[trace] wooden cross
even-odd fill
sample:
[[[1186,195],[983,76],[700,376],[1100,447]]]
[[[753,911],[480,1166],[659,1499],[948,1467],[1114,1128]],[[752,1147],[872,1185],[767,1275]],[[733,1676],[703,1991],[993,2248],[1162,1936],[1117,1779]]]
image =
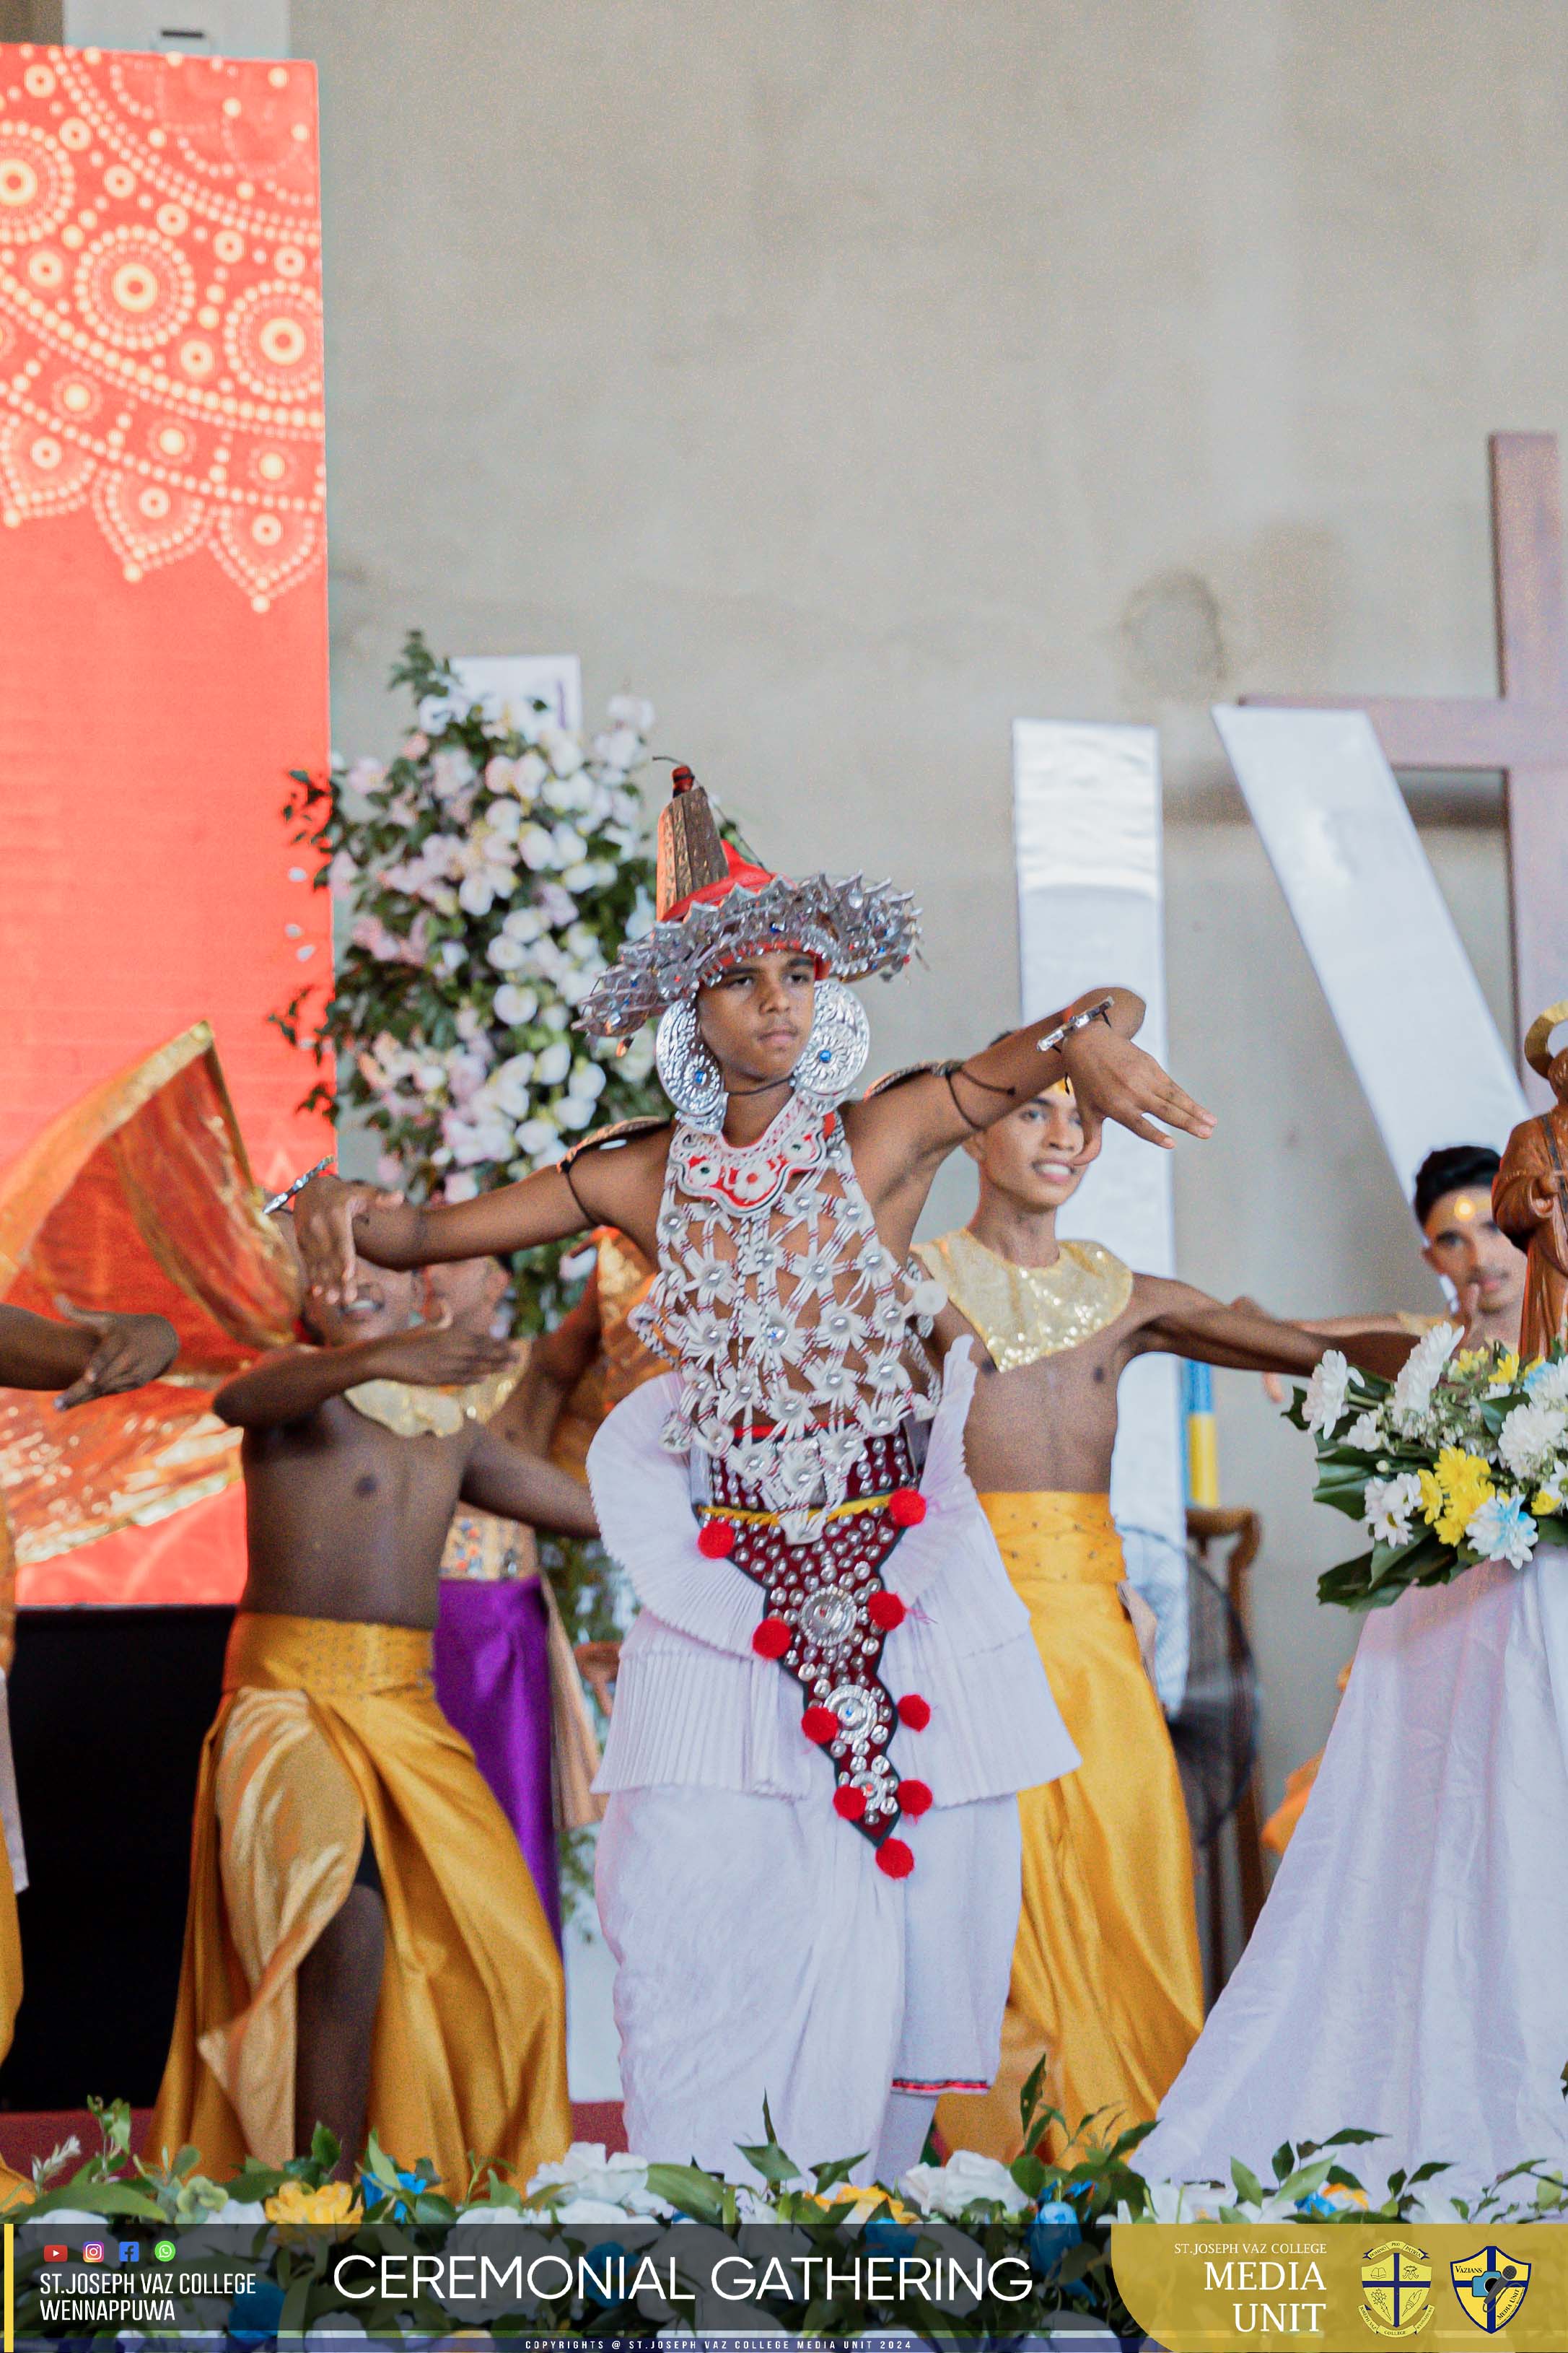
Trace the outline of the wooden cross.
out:
[[[1512,923],[1516,1054],[1522,1068],[1523,1034],[1539,1011],[1568,995],[1568,628],[1564,611],[1561,481],[1557,437],[1544,433],[1499,433],[1489,438],[1500,694],[1496,698],[1244,697],[1246,702],[1291,708],[1364,709],[1393,769],[1503,772]],[[1540,1092],[1531,1073],[1526,1086]]]

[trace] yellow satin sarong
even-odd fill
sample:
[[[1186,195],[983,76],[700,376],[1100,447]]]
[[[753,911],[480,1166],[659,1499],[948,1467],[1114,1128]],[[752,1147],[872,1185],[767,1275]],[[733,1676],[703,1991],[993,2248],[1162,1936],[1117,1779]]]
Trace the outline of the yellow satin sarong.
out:
[[[433,1696],[429,1633],[381,1624],[240,1613],[229,1639],[223,1702],[204,1749],[195,1817],[190,1900],[174,2040],[146,2143],[153,2154],[190,2143],[201,2151],[202,2169],[221,2179],[248,2154],[275,2166],[295,2154],[296,1975],[302,1958],[346,1899],[368,1834],[383,1885],[388,1935],[374,2045],[367,2121],[385,2148],[406,2166],[428,2157],[453,2195],[465,2190],[471,2152],[521,2177],[563,2153],[570,2141],[562,1966],[537,1893],[510,1827]]]
[[[1203,1995],[1189,1830],[1171,1737],[1117,1589],[1125,1574],[1120,1541],[1104,1494],[999,1493],[980,1495],[1015,1588],[1026,1604],[1055,1699],[1082,1760],[1077,1772],[1022,1793],[1023,1902],[1004,2027],[1000,2072],[989,2094],[944,2095],[937,2117],[945,2142],[1008,2160],[1021,2149],[1019,2094],[1042,2055],[1049,2053],[1045,2098],[1076,2126],[1089,2112],[1106,2109],[1093,2131],[1104,2138],[1152,2116],[1202,2028]],[[1054,2161],[1065,2137],[1054,2124],[1039,2147]]]

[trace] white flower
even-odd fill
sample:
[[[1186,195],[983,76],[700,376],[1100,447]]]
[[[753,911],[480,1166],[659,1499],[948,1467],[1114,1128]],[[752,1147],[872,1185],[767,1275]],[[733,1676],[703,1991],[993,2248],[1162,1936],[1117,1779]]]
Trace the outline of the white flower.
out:
[[[556,1040],[541,1050],[535,1061],[534,1074],[539,1083],[547,1086],[558,1085],[565,1079],[572,1066],[572,1050],[564,1041]]]
[[[622,2151],[607,2155],[602,2144],[573,2144],[563,2159],[542,2165],[527,2184],[530,2195],[561,2185],[583,2197],[603,2200],[622,2215],[628,2213],[664,2218],[673,2211],[668,2203],[647,2189],[647,2161]]]
[[[942,2166],[917,2165],[903,2175],[897,2186],[900,2193],[923,2213],[957,2221],[975,2202],[986,2200],[999,2204],[1007,2214],[1027,2211],[1035,2201],[1016,2185],[1005,2165],[973,2151],[961,2149]]]
[[[1479,1508],[1466,1526],[1467,1540],[1483,1559],[1504,1559],[1518,1570],[1525,1567],[1534,1553],[1538,1534],[1537,1525],[1517,1496],[1491,1495]]]
[[[1386,1441],[1378,1410],[1373,1409],[1360,1413],[1341,1435],[1340,1443],[1360,1451],[1373,1453]]]
[[[582,892],[593,887],[597,871],[595,862],[584,859],[565,867],[561,878],[565,888],[574,892]]]
[[[552,862],[554,856],[552,836],[543,826],[535,821],[522,828],[518,838],[518,853],[531,871],[541,871]]]
[[[559,1129],[554,1120],[543,1113],[539,1113],[528,1120],[517,1132],[517,1147],[522,1155],[531,1160],[554,1153],[559,1145]]]
[[[1398,1374],[1388,1407],[1395,1428],[1405,1434],[1415,1434],[1427,1413],[1433,1392],[1449,1358],[1462,1335],[1458,1326],[1446,1323],[1436,1325],[1421,1338]]]
[[[511,972],[521,968],[528,961],[528,951],[525,945],[503,929],[488,943],[486,949],[487,961],[496,969],[502,972]]]
[[[467,961],[468,955],[467,945],[461,941],[448,940],[442,943],[437,954],[437,965],[448,977],[461,968]]]
[[[1568,1431],[1568,1409],[1554,1404],[1531,1402],[1512,1410],[1503,1420],[1498,1440],[1498,1453],[1508,1469],[1521,1479],[1538,1477],[1553,1469]]]
[[[650,733],[655,722],[656,713],[653,704],[645,699],[626,694],[612,697],[606,707],[607,716],[617,724],[634,731],[639,736],[646,739]]]
[[[547,723],[539,729],[538,744],[557,776],[572,776],[583,765],[584,755],[582,744],[575,734],[553,723]]]
[[[361,795],[367,795],[379,789],[385,781],[386,768],[384,764],[372,757],[361,756],[355,760],[348,769],[345,781],[350,789]]]
[[[511,788],[521,801],[528,801],[534,797],[550,773],[547,765],[537,750],[530,750],[519,758],[513,765]]]
[[[606,1083],[605,1072],[598,1063],[580,1057],[573,1067],[570,1083],[570,1092],[593,1103],[603,1092]]]
[[[1376,1542],[1396,1546],[1409,1540],[1411,1517],[1420,1504],[1420,1480],[1415,1472],[1407,1472],[1390,1479],[1369,1480],[1364,1493],[1363,1525]]]
[[[1344,1414],[1350,1375],[1349,1362],[1342,1352],[1335,1349],[1325,1350],[1308,1383],[1305,1400],[1307,1426],[1312,1433],[1331,1437]]]
[[[554,827],[552,839],[553,862],[560,868],[564,869],[574,865],[586,858],[587,846],[581,833],[573,826],[563,820]]]
[[[531,989],[518,987],[509,981],[497,989],[494,1000],[494,1009],[498,1018],[510,1027],[521,1027],[532,1018],[538,1008],[537,993]]]
[[[521,829],[522,820],[521,808],[514,798],[495,799],[487,805],[484,813],[484,823],[489,831],[506,843],[514,843]]]
[[[1524,1376],[1524,1384],[1532,1403],[1568,1406],[1568,1356],[1555,1361],[1540,1360],[1530,1366]]]
[[[539,941],[547,930],[546,919],[537,907],[526,903],[509,911],[502,922],[502,930],[510,937],[526,945]]]
[[[562,1128],[573,1132],[580,1131],[587,1127],[594,1115],[594,1103],[577,1096],[569,1094],[557,1102],[553,1107],[553,1114]]]
[[[625,771],[636,764],[644,749],[642,734],[638,730],[624,723],[594,738],[593,749],[596,758],[605,765]]]
[[[443,1198],[449,1204],[458,1203],[477,1198],[479,1188],[478,1181],[470,1173],[457,1172],[444,1179]]]
[[[443,748],[435,754],[431,761],[432,786],[438,798],[447,800],[455,798],[475,781],[476,772],[473,762],[466,749],[460,745]]]

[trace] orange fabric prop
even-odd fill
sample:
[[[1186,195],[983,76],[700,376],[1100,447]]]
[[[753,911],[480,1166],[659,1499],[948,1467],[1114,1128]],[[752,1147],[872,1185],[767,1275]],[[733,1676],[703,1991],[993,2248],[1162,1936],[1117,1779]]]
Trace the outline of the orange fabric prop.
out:
[[[212,1392],[258,1353],[289,1339],[298,1287],[286,1244],[266,1221],[207,1025],[200,1024],[100,1086],[50,1124],[0,1181],[0,1294],[10,1303],[54,1315],[58,1303],[160,1313],[174,1324],[182,1346],[169,1375],[151,1387],[58,1413],[49,1394],[0,1389],[0,1477],[16,1552],[18,1598],[25,1603],[152,1599],[125,1586],[133,1557],[109,1532],[167,1516],[231,1485],[238,1477],[238,1439],[210,1413]]]
[[[200,1018],[210,1019],[261,1185],[275,1191],[330,1147],[325,1124],[297,1110],[313,1070],[267,1020],[305,982],[331,983],[331,913],[280,816],[290,768],[321,773],[329,753],[315,69],[307,62],[158,57],[24,44],[0,47],[0,923],[10,985],[0,1030],[0,1170],[81,1095]],[[162,1525],[107,1536],[89,1554],[23,1558],[29,1600],[187,1601],[235,1598],[245,1570],[240,1502],[228,1492]],[[73,1416],[66,1425],[85,1445],[91,1425]]]

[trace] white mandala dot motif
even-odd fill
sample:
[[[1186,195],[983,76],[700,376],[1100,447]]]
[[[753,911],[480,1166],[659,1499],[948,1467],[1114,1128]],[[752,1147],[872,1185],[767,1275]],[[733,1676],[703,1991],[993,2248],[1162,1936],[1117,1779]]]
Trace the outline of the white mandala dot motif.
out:
[[[50,47],[26,65],[16,52],[0,50],[0,509],[10,526],[88,510],[129,580],[205,550],[258,613],[321,568],[324,549],[319,233],[311,84],[308,69],[216,58],[185,60]]]
[[[0,244],[18,245],[35,242],[56,232],[70,215],[75,194],[75,175],[68,155],[56,147],[44,131],[27,123],[0,122]]]

